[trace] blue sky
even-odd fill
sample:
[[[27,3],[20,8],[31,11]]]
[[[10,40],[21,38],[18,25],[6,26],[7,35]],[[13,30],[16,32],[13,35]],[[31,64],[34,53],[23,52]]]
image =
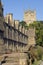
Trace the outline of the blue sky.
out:
[[[4,16],[9,13],[13,13],[13,18],[19,20],[23,20],[24,11],[26,10],[30,10],[28,9],[32,10],[36,10],[36,14],[37,20],[43,20],[43,0],[2,0],[3,5],[4,9]]]

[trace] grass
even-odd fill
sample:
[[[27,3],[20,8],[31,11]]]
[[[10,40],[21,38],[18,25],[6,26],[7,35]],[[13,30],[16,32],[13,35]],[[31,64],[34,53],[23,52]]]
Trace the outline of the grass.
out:
[[[36,61],[31,65],[39,65],[41,63],[41,59],[40,61]]]

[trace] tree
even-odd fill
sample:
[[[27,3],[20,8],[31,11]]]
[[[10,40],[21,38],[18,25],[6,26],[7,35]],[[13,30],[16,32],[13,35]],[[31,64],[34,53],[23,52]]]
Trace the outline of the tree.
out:
[[[21,21],[19,24],[23,26],[21,27],[25,27],[26,26],[26,22],[25,21]]]
[[[31,63],[34,64],[34,62],[42,60],[43,54],[43,47],[39,46],[33,46],[35,47],[31,46],[30,49],[29,48],[27,55],[28,53],[28,64],[30,59],[31,59]]]
[[[29,27],[33,27],[34,28],[35,27],[36,39],[36,44],[42,46],[43,46],[43,22],[41,21],[38,21],[34,22],[34,23],[29,25]]]
[[[25,21],[22,21],[18,24],[22,25],[22,29],[24,26],[25,29],[29,29],[29,25],[28,27]]]
[[[31,24],[28,26],[25,21],[21,21],[20,24],[21,26],[22,24],[22,29],[24,26],[26,30],[27,28],[27,31],[30,27],[34,28],[35,26],[35,30],[36,38],[35,36],[36,41],[36,45],[38,45],[43,46],[43,21],[36,21]]]

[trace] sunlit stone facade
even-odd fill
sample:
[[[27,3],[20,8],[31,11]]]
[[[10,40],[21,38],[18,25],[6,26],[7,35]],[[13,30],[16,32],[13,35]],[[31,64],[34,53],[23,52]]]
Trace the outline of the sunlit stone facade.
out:
[[[3,7],[1,1],[1,0],[0,1],[0,55],[2,56],[0,62],[2,63],[2,59],[4,63],[5,62],[6,63],[0,64],[3,65],[27,65],[27,61],[28,55],[24,52],[28,52],[26,51],[28,50],[30,45],[35,45],[35,29],[31,28],[28,30],[21,26],[23,25],[20,25],[19,20],[13,20],[13,14],[11,13],[7,14],[4,18],[3,13]],[[27,21],[26,20],[26,22],[27,22]]]
[[[19,52],[25,52],[23,51],[27,49],[25,48],[29,48],[27,47],[32,44],[32,45],[35,44],[35,30],[30,28],[29,30],[28,30],[21,26],[23,25],[20,25],[19,20],[13,20],[13,14],[11,13],[7,14],[4,18],[3,13],[3,7],[1,3],[1,0],[0,3],[0,49],[2,45],[2,48],[3,46],[2,50],[10,50],[14,52],[18,51]],[[35,21],[36,19],[37,18],[33,15],[35,15],[35,12],[32,12],[31,11],[27,12],[26,16],[27,15],[31,16],[29,15],[31,14],[27,14],[29,13],[33,14],[32,15],[30,15],[35,17],[34,18]],[[24,17],[24,20],[29,20],[27,18],[27,17]],[[31,18],[32,21],[32,17]],[[27,22],[28,21],[26,21],[26,22]]]
[[[4,28],[5,28],[5,31],[4,31],[4,44],[7,46],[7,48],[13,50],[13,51],[16,51],[17,50],[20,51],[20,50],[23,51],[23,47],[25,47],[27,45],[28,37],[27,34],[25,33],[25,28],[22,28],[22,26],[19,25],[19,20],[12,20],[13,17],[11,16],[11,14],[8,14],[5,19],[5,22],[4,22]],[[12,23],[13,23],[13,26],[12,26]],[[8,16],[8,15],[10,15]],[[7,23],[6,22],[7,22]],[[16,49],[16,50],[15,49]]]
[[[33,10],[27,10],[29,11],[25,11],[24,14],[24,18],[23,19],[27,24],[28,26],[31,22],[32,24],[35,20],[36,22],[36,11],[35,10],[31,11]]]

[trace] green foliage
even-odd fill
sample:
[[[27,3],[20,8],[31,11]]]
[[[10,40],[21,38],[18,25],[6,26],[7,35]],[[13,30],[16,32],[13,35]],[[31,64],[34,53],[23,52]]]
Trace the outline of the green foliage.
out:
[[[30,52],[31,58],[35,60],[36,58],[37,61],[40,61],[37,63],[38,62],[34,61],[33,65],[38,65],[38,63],[41,61],[38,60],[41,60],[43,59],[43,22],[41,21],[38,21],[34,22],[34,23],[29,25],[29,27],[35,28],[36,38],[35,36],[36,41],[36,45],[35,48],[32,48],[31,46]]]
[[[36,61],[31,65],[40,65],[40,62],[42,61]]]
[[[24,28],[28,30],[30,27],[34,28],[35,26],[35,31],[36,35],[35,40],[36,38],[36,45],[38,45],[43,46],[43,21],[37,21],[32,24],[31,24],[28,26],[25,21],[21,21],[20,24],[21,25],[23,26],[21,27],[26,27]]]
[[[38,65],[39,62],[36,62],[42,60],[43,58],[43,47],[42,47],[38,45],[38,46],[33,47],[32,46],[28,52],[28,57],[32,58],[31,59],[32,64],[34,65]],[[34,61],[33,62],[33,60],[34,60]]]
[[[37,47],[38,59],[41,60],[43,55],[43,47],[39,46],[37,46]]]
[[[21,21],[20,24],[21,25],[23,26],[21,27],[25,27],[26,25],[25,21]]]
[[[35,55],[34,56],[37,60],[35,61],[34,62],[32,65],[39,65],[41,61],[42,59],[43,61],[43,47],[39,46],[34,47],[36,48],[32,48],[37,51],[34,51],[34,55],[36,53],[37,53],[36,56],[36,58]],[[33,53],[32,52],[32,54],[33,54]]]
[[[34,22],[34,23],[29,25],[29,27],[33,27],[34,28],[35,27],[36,39],[36,44],[42,46],[43,46],[43,22],[41,21],[38,21]]]
[[[25,21],[22,21],[18,24],[22,25],[22,29],[24,26],[25,29],[29,29],[29,25],[28,27]]]

